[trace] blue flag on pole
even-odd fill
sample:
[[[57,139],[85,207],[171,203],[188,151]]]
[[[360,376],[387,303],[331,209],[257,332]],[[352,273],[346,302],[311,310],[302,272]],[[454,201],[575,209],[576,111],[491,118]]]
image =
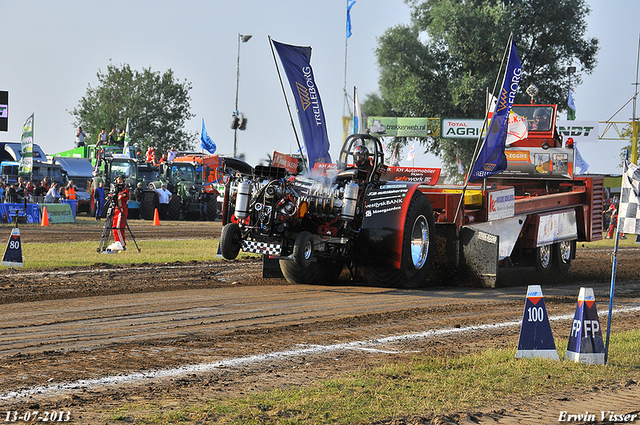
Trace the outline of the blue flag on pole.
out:
[[[513,103],[519,84],[521,76],[521,63],[517,55],[515,44],[512,39],[509,57],[502,88],[499,95],[496,110],[490,122],[483,146],[470,172],[468,181],[482,180],[506,169],[507,165],[507,161],[505,153],[505,146],[507,135],[509,112]]]
[[[347,0],[347,8],[346,29],[346,38],[349,38],[352,34],[352,30],[351,17],[350,13],[351,9],[355,3],[357,1],[353,0]]]
[[[319,93],[310,63],[311,53],[311,47],[294,46],[277,42],[272,40],[277,51],[290,84],[296,102],[300,124],[306,148],[310,169],[312,169],[316,162],[331,162],[329,151],[330,144],[328,138],[325,117]]]
[[[217,148],[216,144],[213,141],[206,132],[204,120],[203,118],[202,122],[201,145],[202,149],[207,150],[210,154],[214,154]]]

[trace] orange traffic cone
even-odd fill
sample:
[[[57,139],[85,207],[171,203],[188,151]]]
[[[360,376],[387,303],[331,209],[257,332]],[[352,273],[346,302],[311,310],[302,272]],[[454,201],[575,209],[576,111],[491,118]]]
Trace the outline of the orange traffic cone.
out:
[[[153,226],[159,226],[160,224],[158,209],[156,208],[154,213]]]
[[[42,215],[41,226],[49,226],[49,222],[47,208],[45,205],[43,208]]]

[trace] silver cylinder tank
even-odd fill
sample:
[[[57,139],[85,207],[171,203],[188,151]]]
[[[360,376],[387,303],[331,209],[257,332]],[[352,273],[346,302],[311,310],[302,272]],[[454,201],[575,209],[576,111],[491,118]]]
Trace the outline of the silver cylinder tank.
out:
[[[343,200],[343,204],[341,213],[341,217],[345,220],[353,220],[355,217],[359,187],[357,183],[351,182],[345,186]]]
[[[235,210],[235,216],[239,219],[245,219],[248,215],[248,210],[251,192],[251,186],[250,182],[243,181],[238,185],[238,189]]]

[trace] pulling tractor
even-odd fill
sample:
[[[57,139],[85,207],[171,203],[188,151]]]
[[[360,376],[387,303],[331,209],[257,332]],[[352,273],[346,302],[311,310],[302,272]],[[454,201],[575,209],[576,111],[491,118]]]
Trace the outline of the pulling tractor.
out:
[[[467,186],[436,184],[440,170],[385,166],[380,140],[369,134],[354,134],[345,139],[336,164],[325,164],[322,172],[300,175],[289,174],[283,168],[258,166],[233,173],[227,181],[220,246],[224,259],[235,259],[240,251],[261,254],[277,260],[284,277],[292,283],[327,284],[337,280],[345,266],[353,273],[360,268],[369,283],[376,286],[411,288],[424,286],[438,279],[429,278],[434,260],[445,269],[465,270],[482,286],[496,287],[503,270],[521,267],[535,270],[541,280],[567,272],[576,253],[576,242],[602,239],[603,176],[577,176],[573,170],[574,148],[569,138],[564,144],[556,129],[557,105],[513,105],[513,111],[529,124],[528,136],[506,147],[507,169],[486,179],[480,184]],[[547,113],[549,122],[546,126],[535,125],[538,109]]]

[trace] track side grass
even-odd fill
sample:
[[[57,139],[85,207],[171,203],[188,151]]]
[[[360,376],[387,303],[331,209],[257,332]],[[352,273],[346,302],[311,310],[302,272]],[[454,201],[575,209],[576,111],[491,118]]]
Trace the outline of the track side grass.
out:
[[[389,362],[371,370],[363,370],[333,379],[319,381],[314,385],[301,388],[292,383],[289,389],[274,389],[244,397],[210,401],[199,405],[190,406],[168,413],[136,417],[136,423],[161,424],[219,423],[226,424],[363,424],[399,416],[423,415],[473,411],[491,406],[503,406],[510,401],[526,401],[538,396],[549,398],[564,391],[583,389],[640,379],[640,330],[613,334],[611,342],[611,360],[608,366],[583,364],[566,361],[554,361],[543,359],[515,359],[515,349],[493,349],[474,354],[455,357],[416,356],[406,363]],[[137,416],[134,412],[141,410],[133,403],[112,413],[121,418]],[[562,359],[566,348],[566,343],[558,349]],[[144,410],[149,411],[150,406],[146,405]],[[156,411],[163,411],[158,405]]]
[[[73,267],[85,267],[103,263],[114,264],[167,263],[174,262],[215,261],[219,241],[215,239],[197,239],[193,240],[153,240],[139,241],[140,253],[136,248],[135,244],[129,239],[127,243],[127,250],[116,254],[104,254],[97,252],[99,241],[92,242],[49,243],[23,244],[22,248],[24,269],[58,268]],[[238,258],[255,257],[255,255],[241,253]],[[8,268],[0,265],[0,270]]]

